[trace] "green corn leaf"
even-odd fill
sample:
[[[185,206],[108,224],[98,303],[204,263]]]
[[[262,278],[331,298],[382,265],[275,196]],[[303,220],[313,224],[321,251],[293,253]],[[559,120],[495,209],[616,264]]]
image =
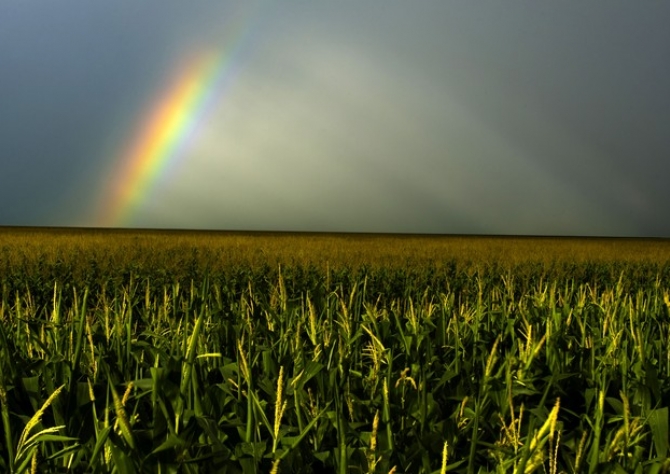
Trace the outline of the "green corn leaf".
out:
[[[103,448],[109,437],[112,428],[111,426],[107,426],[98,433],[96,443],[93,450],[91,455],[89,467],[93,467],[98,464],[100,458],[100,454]]]
[[[664,407],[659,409],[655,409],[650,412],[647,421],[650,427],[654,444],[658,457],[662,459],[666,459],[668,455],[669,441],[669,432],[668,415],[669,417],[668,407]]]

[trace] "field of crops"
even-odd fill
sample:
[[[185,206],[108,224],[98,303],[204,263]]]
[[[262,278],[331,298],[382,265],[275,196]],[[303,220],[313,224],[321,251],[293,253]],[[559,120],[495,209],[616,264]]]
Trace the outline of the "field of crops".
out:
[[[639,240],[260,234],[0,229],[0,472],[291,473],[481,473],[617,473],[670,472],[670,242]]]

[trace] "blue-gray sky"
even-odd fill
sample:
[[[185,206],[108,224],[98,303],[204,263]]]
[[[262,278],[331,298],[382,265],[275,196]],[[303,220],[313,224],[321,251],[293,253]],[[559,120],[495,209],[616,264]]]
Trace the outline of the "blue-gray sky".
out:
[[[21,0],[0,2],[0,225],[97,226],[110,183],[119,177],[123,154],[184,59],[202,50],[216,51],[226,59],[223,76],[197,126],[168,169],[153,182],[123,225],[145,228],[475,234],[670,237],[670,2],[657,1],[450,1],[200,1],[162,0],[102,2]]]

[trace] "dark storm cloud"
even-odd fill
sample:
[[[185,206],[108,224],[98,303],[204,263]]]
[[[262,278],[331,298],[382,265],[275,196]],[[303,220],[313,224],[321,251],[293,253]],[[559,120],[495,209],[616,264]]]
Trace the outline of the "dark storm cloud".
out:
[[[183,57],[201,49],[218,50],[224,60],[227,81],[186,153],[179,159],[168,179],[156,183],[135,211],[133,223],[139,226],[241,229],[459,233],[670,236],[669,202],[670,136],[664,130],[670,118],[670,62],[668,58],[670,4],[658,2],[410,2],[197,2],[2,2],[0,14],[0,224],[91,225],[100,188],[114,176],[123,146],[130,140]]]
[[[557,9],[548,4],[523,3],[521,8],[514,9],[502,4],[470,9],[468,21],[485,26],[486,35],[476,35],[468,50],[460,53],[469,66],[454,73],[462,85],[462,100],[512,140],[522,144],[535,154],[534,160],[552,175],[573,186],[590,202],[597,203],[606,212],[618,215],[622,222],[631,222],[635,233],[654,235],[668,235],[665,205],[670,195],[662,177],[667,176],[670,135],[661,131],[670,118],[670,95],[666,92],[670,79],[670,62],[663,44],[670,44],[670,31],[665,27],[670,11],[666,4],[643,5],[626,2],[580,4],[574,2]],[[489,77],[475,73],[485,70],[492,72]]]

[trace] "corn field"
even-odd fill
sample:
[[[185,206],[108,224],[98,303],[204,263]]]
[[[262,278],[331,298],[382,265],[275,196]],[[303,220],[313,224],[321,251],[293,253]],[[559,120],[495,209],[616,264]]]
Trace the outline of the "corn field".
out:
[[[421,239],[366,240],[305,237],[304,246],[288,235],[258,240],[248,236],[220,242],[214,237],[88,233],[34,233],[18,231],[0,233],[0,416],[0,470],[4,472],[235,473],[610,473],[670,472],[669,416],[670,394],[670,250],[668,243],[556,242],[548,246],[562,251],[528,251],[545,244],[468,239],[420,243]]]

